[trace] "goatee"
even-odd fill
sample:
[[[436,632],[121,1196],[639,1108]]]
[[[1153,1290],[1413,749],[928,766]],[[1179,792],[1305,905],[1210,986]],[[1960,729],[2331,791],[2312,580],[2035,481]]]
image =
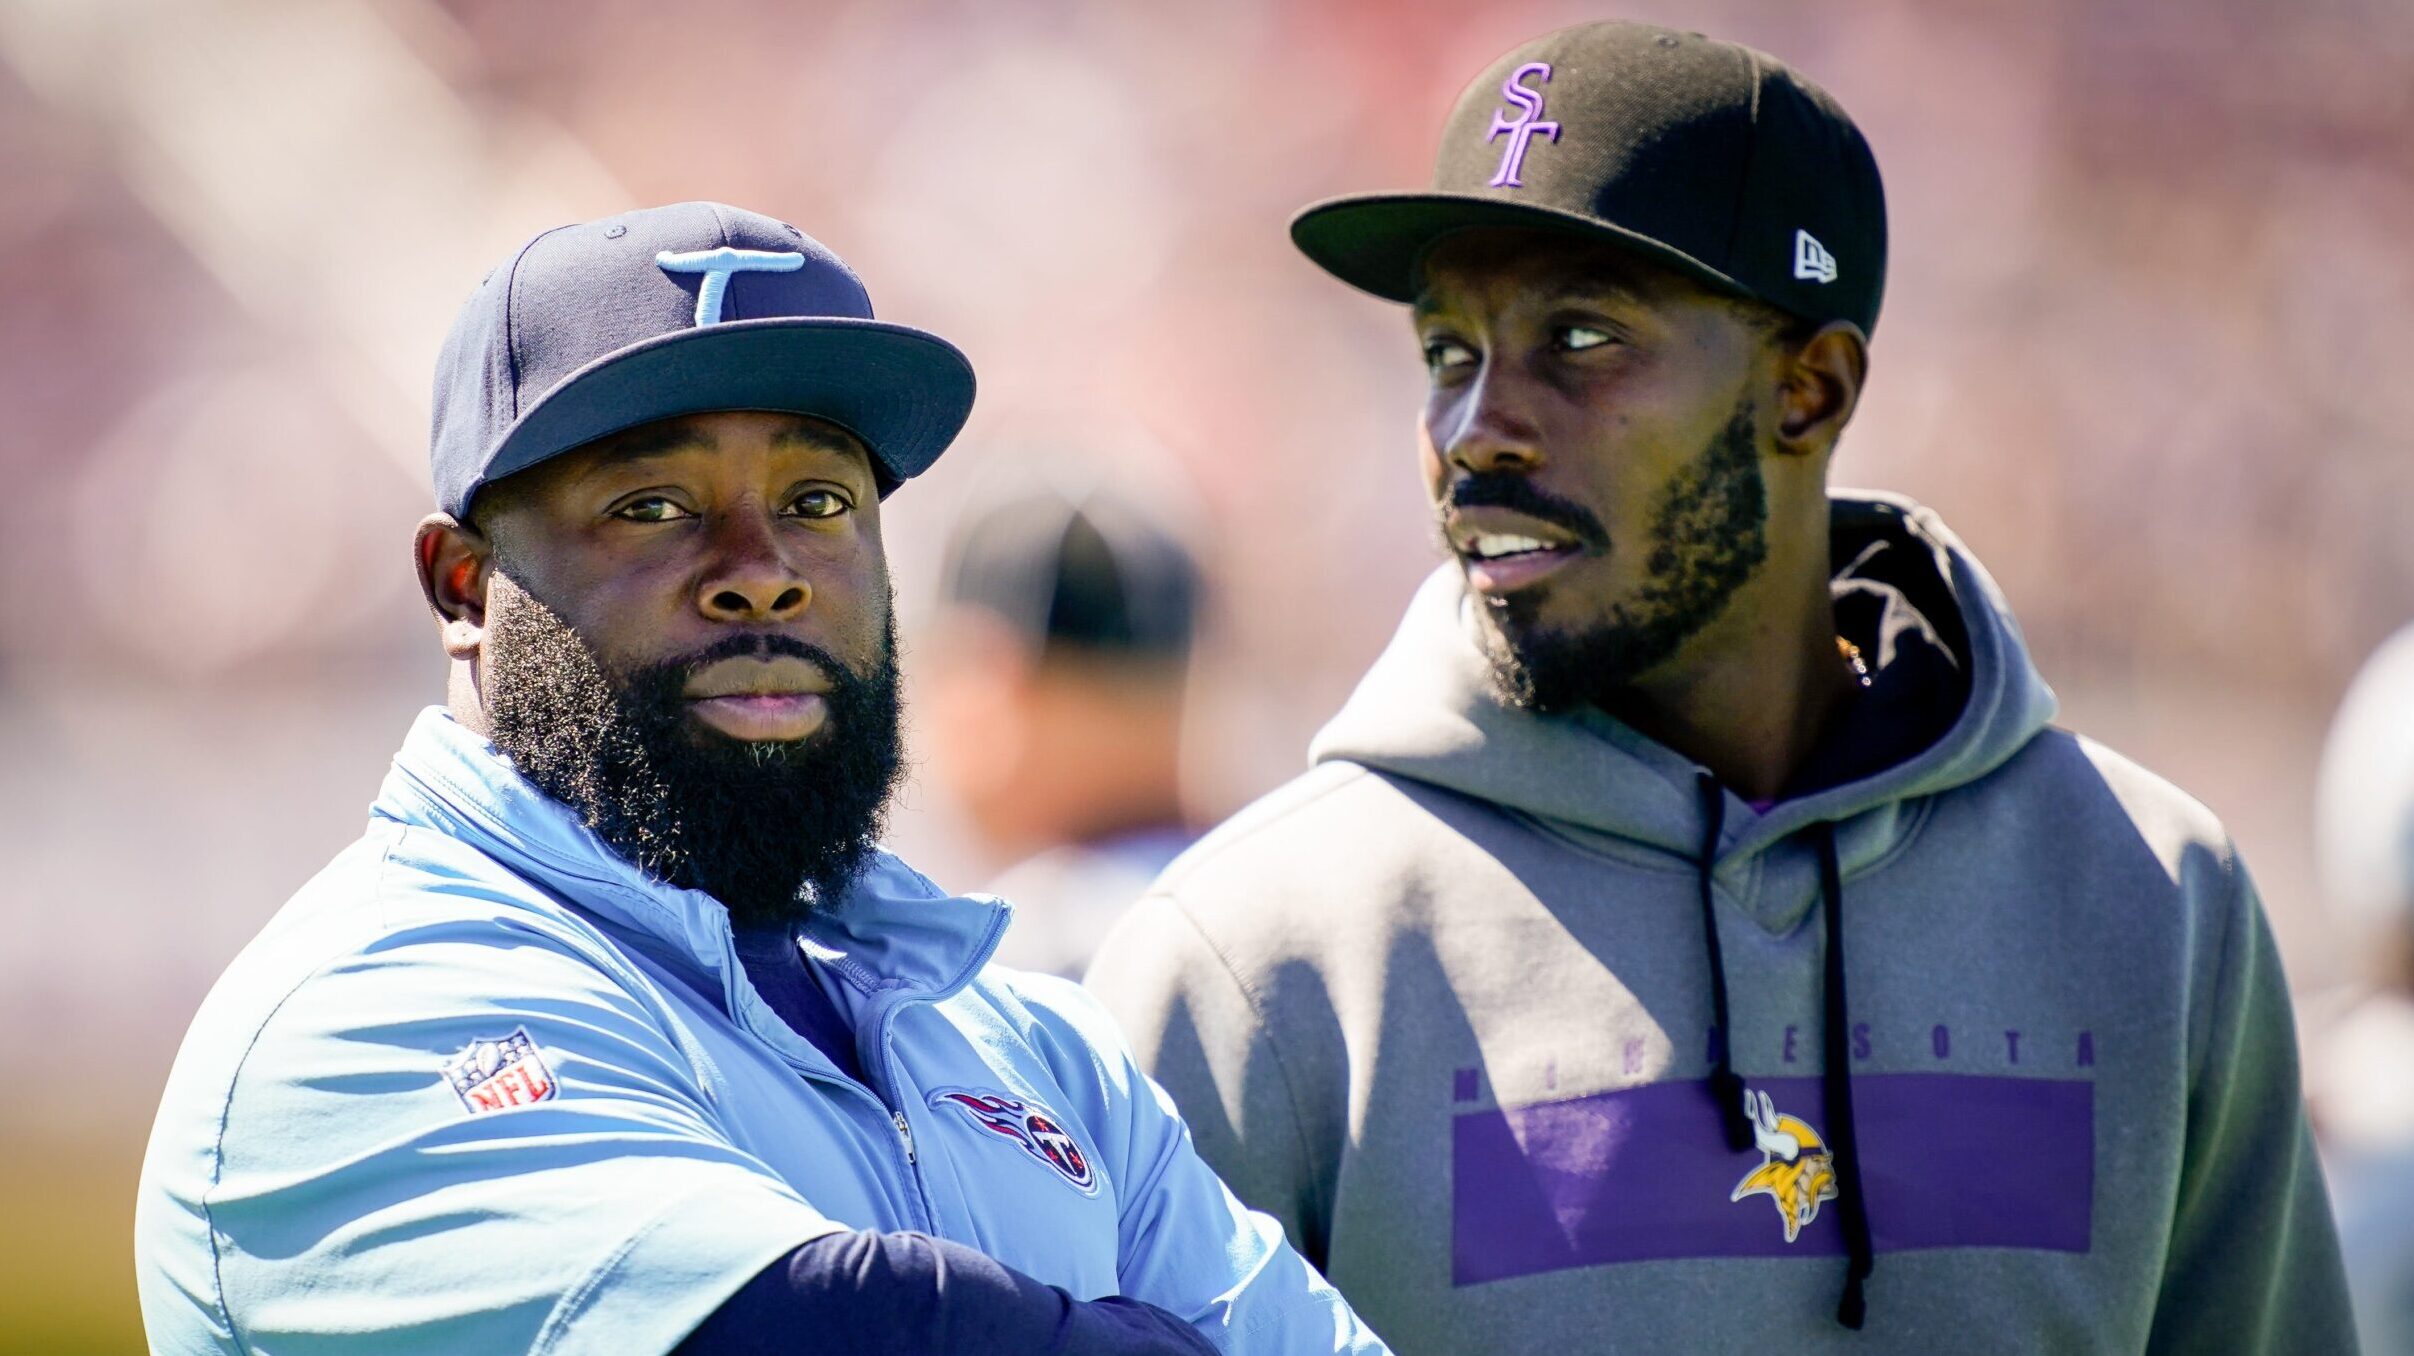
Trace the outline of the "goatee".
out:
[[[1487,609],[1482,630],[1495,690],[1504,701],[1521,708],[1552,714],[1589,704],[1613,710],[1632,681],[1671,658],[1682,644],[1714,620],[1767,556],[1767,496],[1758,456],[1753,405],[1740,401],[1727,424],[1667,485],[1655,510],[1644,584],[1632,602],[1617,605],[1599,622],[1583,629],[1547,628],[1534,621],[1531,608],[1513,596]]]
[[[710,894],[743,926],[786,923],[842,893],[870,857],[903,764],[893,614],[885,622],[879,651],[868,670],[859,673],[818,647],[781,635],[739,634],[699,652],[624,673],[608,674],[591,649],[561,617],[498,571],[490,588],[481,678],[490,739],[532,784],[569,807],[614,851],[663,883]],[[682,693],[694,670],[744,654],[793,657],[814,664],[829,682],[826,720],[813,735],[798,741],[741,742],[696,727]]]

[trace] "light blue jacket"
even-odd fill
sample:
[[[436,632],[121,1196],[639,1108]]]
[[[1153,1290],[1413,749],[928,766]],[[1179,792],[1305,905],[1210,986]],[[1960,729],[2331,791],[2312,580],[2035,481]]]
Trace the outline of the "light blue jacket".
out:
[[[750,1277],[798,1244],[839,1229],[920,1230],[968,1245],[1084,1299],[1121,1293],[1173,1310],[1226,1352],[1313,1353],[1385,1350],[1264,1215],[1244,1210],[1196,1155],[1181,1119],[1083,990],[1061,981],[983,967],[1010,917],[998,900],[953,898],[885,852],[844,900],[806,925],[806,947],[839,982],[874,1088],[851,1081],[772,1013],[747,980],[718,902],[648,880],[439,709],[420,716],[386,780],[365,835],[299,892],[230,966],[198,1013],[170,1076],[145,1163],[135,1223],[140,1295],[153,1349],[173,1353],[665,1352]]]

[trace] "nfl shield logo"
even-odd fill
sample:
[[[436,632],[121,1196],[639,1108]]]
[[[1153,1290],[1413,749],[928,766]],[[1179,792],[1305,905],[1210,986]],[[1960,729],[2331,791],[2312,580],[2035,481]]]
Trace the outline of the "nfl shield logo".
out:
[[[558,1087],[530,1035],[523,1027],[506,1036],[476,1040],[444,1066],[444,1076],[471,1114],[498,1111],[551,1099]]]

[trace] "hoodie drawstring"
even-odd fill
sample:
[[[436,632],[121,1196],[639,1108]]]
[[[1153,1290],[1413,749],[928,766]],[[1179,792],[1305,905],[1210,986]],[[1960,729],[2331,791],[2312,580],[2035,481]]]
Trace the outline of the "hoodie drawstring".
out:
[[[1866,1315],[1865,1282],[1874,1270],[1874,1253],[1859,1160],[1851,1084],[1849,1020],[1843,947],[1841,870],[1833,823],[1821,823],[1813,830],[1819,865],[1824,931],[1822,1094],[1831,1169],[1837,1189],[1837,1214],[1847,1250],[1847,1277],[1837,1313],[1838,1323],[1849,1329],[1862,1329]],[[1737,1153],[1753,1147],[1754,1139],[1745,1108],[1744,1082],[1732,1067],[1732,1034],[1721,943],[1714,910],[1713,873],[1723,829],[1725,791],[1712,773],[1698,775],[1705,829],[1697,870],[1717,1040],[1716,1057],[1709,1081],[1729,1149]]]
[[[1718,1110],[1727,1144],[1732,1153],[1750,1149],[1755,1141],[1744,1107],[1744,1086],[1731,1061],[1733,1041],[1721,943],[1714,908],[1713,874],[1723,829],[1725,791],[1714,775],[1704,770],[1698,778],[1705,824],[1704,840],[1698,864],[1699,896],[1711,984],[1714,1028],[1717,1033],[1715,1065],[1709,1080],[1711,1093]]]
[[[1825,931],[1823,1095],[1832,1170],[1837,1181],[1839,1221],[1847,1249],[1847,1277],[1837,1316],[1843,1327],[1859,1330],[1866,1315],[1865,1281],[1874,1271],[1874,1254],[1858,1151],[1849,1062],[1849,1033],[1841,909],[1842,899],[1841,873],[1834,826],[1831,821],[1816,827]]]

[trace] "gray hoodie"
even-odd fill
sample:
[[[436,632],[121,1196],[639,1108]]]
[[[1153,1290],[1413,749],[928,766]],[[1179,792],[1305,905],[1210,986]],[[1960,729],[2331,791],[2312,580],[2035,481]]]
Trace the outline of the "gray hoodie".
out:
[[[2352,1352],[2336,1241],[2302,1112],[2288,991],[2253,888],[2220,824],[2199,804],[2115,754],[2047,724],[2055,707],[1996,588],[1934,516],[1898,499],[1838,496],[1834,513],[1840,623],[1876,664],[1875,685],[1808,789],[1758,813],[1682,757],[1598,713],[1539,718],[1493,699],[1455,566],[1427,581],[1392,644],[1313,748],[1314,769],[1231,820],[1178,860],[1110,939],[1089,977],[1189,1120],[1201,1151],[1242,1198],[1273,1215],[1399,1352]],[[1866,1294],[1864,1329],[1838,1322],[1846,1289]]]

